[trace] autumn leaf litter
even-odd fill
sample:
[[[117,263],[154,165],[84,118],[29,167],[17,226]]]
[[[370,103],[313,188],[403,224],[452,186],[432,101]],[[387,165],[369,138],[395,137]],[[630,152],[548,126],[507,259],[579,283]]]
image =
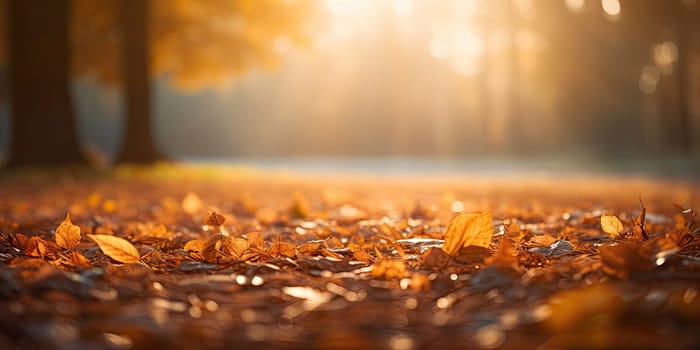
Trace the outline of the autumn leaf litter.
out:
[[[537,221],[532,212],[500,209],[496,218],[489,212],[448,213],[418,205],[401,215],[329,197],[320,203],[300,191],[293,192],[288,209],[256,202],[246,193],[226,202],[207,202],[191,191],[177,199],[168,194],[139,209],[128,209],[128,199],[111,201],[106,208],[93,192],[83,204],[67,203],[71,213],[50,230],[33,225],[34,216],[20,206],[3,208],[1,244],[3,308],[20,321],[13,329],[34,335],[42,327],[68,327],[71,332],[45,334],[28,342],[43,345],[60,340],[77,344],[126,341],[140,345],[139,333],[149,328],[154,344],[194,345],[204,341],[215,347],[227,347],[226,331],[240,335],[240,344],[256,345],[339,347],[342,343],[352,347],[413,348],[445,344],[445,337],[459,336],[465,347],[496,348],[522,345],[595,346],[596,337],[606,336],[606,344],[621,344],[661,319],[675,327],[673,341],[661,334],[648,336],[653,341],[664,339],[681,347],[699,340],[685,331],[685,324],[700,321],[700,304],[696,297],[700,247],[694,209],[676,207],[663,220],[647,221],[645,204],[635,212],[601,212],[597,209],[581,210],[565,219]],[[40,318],[38,307],[58,300],[76,310],[87,310],[88,317],[48,310],[49,318]],[[143,324],[129,323],[125,317],[131,313],[145,320]],[[605,324],[595,323],[601,313],[607,320]]]

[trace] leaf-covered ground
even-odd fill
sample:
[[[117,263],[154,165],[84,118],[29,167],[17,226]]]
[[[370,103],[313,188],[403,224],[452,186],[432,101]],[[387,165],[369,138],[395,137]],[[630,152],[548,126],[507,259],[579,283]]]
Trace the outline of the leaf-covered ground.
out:
[[[346,177],[236,176],[28,176],[19,174],[0,180],[0,348],[314,348],[369,349],[472,348],[699,348],[700,311],[700,234],[693,218],[700,201],[698,183],[621,177],[435,178]]]

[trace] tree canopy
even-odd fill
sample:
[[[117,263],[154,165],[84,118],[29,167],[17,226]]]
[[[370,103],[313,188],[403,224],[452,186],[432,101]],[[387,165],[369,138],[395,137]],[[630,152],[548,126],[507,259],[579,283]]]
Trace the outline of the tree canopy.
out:
[[[250,69],[256,67],[272,67],[279,63],[279,53],[292,45],[308,46],[312,24],[309,20],[317,7],[316,1],[254,0],[216,0],[206,1],[184,0],[151,0],[150,34],[152,77],[168,76],[176,88],[186,90],[198,90],[209,86],[226,85]],[[105,83],[118,86],[121,80],[119,48],[122,40],[122,33],[117,23],[121,9],[120,2],[116,0],[95,1],[87,0],[73,0],[72,7],[74,19],[71,25],[73,48],[73,70],[77,76],[92,76]]]

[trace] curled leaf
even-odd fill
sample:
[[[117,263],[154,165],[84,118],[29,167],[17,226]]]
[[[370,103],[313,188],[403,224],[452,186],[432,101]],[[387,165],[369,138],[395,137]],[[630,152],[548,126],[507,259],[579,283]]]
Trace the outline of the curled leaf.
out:
[[[449,255],[454,256],[463,247],[476,246],[488,248],[493,234],[493,224],[489,213],[476,212],[478,213],[465,213],[459,214],[452,218],[448,224],[444,234],[445,242],[441,249]]]
[[[624,228],[620,220],[616,216],[612,215],[601,215],[601,226],[602,230],[606,233],[613,239],[618,237],[622,232]]]
[[[78,245],[81,239],[80,228],[76,225],[72,224],[70,218],[70,214],[68,213],[65,219],[60,223],[55,232],[55,239],[58,246],[65,249],[71,249]]]
[[[206,225],[211,226],[219,226],[223,225],[225,221],[225,217],[222,215],[213,210],[210,210],[209,214],[203,219],[203,223]]]
[[[93,235],[88,235],[89,238],[96,242],[104,254],[117,261],[123,263],[138,263],[140,260],[140,256],[138,250],[128,241],[119,237],[108,235],[97,234]]]

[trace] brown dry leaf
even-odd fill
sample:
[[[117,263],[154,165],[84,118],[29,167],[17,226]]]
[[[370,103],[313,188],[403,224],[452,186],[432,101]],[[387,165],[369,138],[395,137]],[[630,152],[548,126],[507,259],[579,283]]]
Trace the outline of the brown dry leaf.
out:
[[[638,241],[628,241],[615,245],[601,247],[599,251],[604,270],[607,273],[625,279],[636,273],[646,273],[665,263],[667,257],[676,253],[679,249],[674,242],[662,237],[651,240],[642,242]]]
[[[430,248],[424,256],[422,265],[424,269],[441,269],[445,267],[450,261],[451,257],[441,249],[435,248]]]
[[[634,221],[634,225],[632,228],[632,234],[635,238],[644,240],[648,240],[649,236],[644,225],[646,216],[646,207],[640,197],[640,201],[641,209],[640,214]]]
[[[222,215],[213,210],[210,210],[207,216],[203,219],[203,223],[206,225],[211,226],[219,226],[223,225],[225,221],[225,217]]]
[[[624,228],[620,220],[616,216],[612,215],[602,215],[600,221],[602,230],[609,235],[611,239],[615,239],[623,232]]]
[[[220,243],[221,247],[220,250],[226,255],[230,257],[237,258],[241,257],[245,251],[249,248],[250,245],[248,241],[242,238],[238,237],[234,237],[226,236],[221,239]]]
[[[264,250],[264,240],[261,233],[257,231],[252,231],[254,232],[248,232],[246,235],[248,241],[251,247],[261,250]]]
[[[194,239],[185,243],[183,250],[186,252],[191,252],[202,253],[204,249],[204,240],[198,239]]]
[[[221,242],[220,242],[223,236],[219,234],[215,234],[211,236],[204,240],[203,247],[201,254],[207,262],[211,262],[212,263],[217,262],[220,254]]]
[[[104,254],[117,261],[123,263],[138,263],[140,260],[140,256],[138,251],[131,243],[124,239],[116,236],[96,234],[97,235],[88,235],[89,238],[96,242]]]
[[[318,253],[320,249],[323,242],[321,241],[311,241],[313,242],[308,242],[303,244],[298,247],[298,253],[301,255],[310,255],[316,253]]]
[[[24,254],[28,256],[35,257],[44,257],[46,254],[46,246],[41,238],[33,236],[27,239],[24,245]]]
[[[145,232],[146,235],[150,237],[156,238],[167,239],[172,239],[173,237],[173,233],[167,230],[167,229],[162,223],[154,228]]]
[[[280,240],[269,247],[267,251],[271,256],[276,257],[284,256],[285,257],[294,257],[296,254],[296,249],[295,245],[289,243],[283,242]]]
[[[55,240],[58,246],[64,249],[71,249],[78,245],[81,239],[80,228],[76,225],[72,224],[70,218],[70,214],[68,213],[65,219],[60,223],[55,232]]]
[[[520,242],[524,237],[524,234],[520,227],[520,225],[516,222],[512,222],[508,225],[504,227],[506,236],[516,242]]]
[[[538,246],[546,247],[550,246],[556,242],[557,242],[557,239],[549,235],[537,235],[539,236],[534,236],[530,238],[529,242]]]
[[[91,267],[91,263],[88,258],[83,255],[82,253],[75,251],[70,251],[65,257],[63,261],[73,266],[80,267]]]
[[[478,246],[488,248],[493,234],[493,224],[489,213],[478,212],[476,213],[465,213],[459,214],[452,218],[448,224],[444,235],[445,241],[442,250],[449,255],[454,256],[462,247],[473,246]]]
[[[492,251],[487,248],[475,246],[468,246],[460,249],[458,253],[453,257],[454,261],[455,261],[461,264],[471,264],[484,262],[488,257],[492,255]]]
[[[486,259],[485,262],[490,265],[499,268],[503,268],[517,270],[519,269],[517,254],[515,247],[509,239],[505,237],[501,237],[500,245],[494,254]]]

